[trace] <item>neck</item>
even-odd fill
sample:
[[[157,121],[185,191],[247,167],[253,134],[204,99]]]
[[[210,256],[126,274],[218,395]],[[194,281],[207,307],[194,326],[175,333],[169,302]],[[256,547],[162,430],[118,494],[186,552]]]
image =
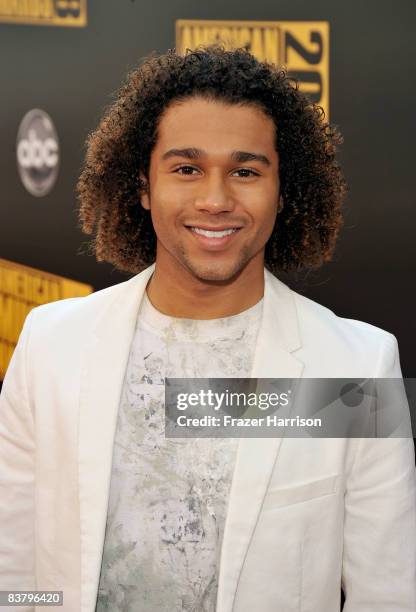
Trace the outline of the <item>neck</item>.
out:
[[[264,256],[262,252],[256,256],[232,279],[225,281],[204,281],[196,277],[179,263],[167,265],[156,260],[155,270],[147,286],[147,294],[154,307],[164,314],[174,317],[197,319],[209,319],[220,318],[235,315],[253,306],[264,296]]]

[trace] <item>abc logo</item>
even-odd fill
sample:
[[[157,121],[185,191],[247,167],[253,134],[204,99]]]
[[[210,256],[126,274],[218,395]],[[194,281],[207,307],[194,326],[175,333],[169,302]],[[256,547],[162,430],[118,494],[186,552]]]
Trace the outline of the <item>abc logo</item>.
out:
[[[48,194],[55,183],[58,174],[59,160],[59,145],[56,130],[49,115],[40,109],[33,109],[25,115],[19,127],[17,139],[17,165],[22,182],[29,193],[38,197]]]

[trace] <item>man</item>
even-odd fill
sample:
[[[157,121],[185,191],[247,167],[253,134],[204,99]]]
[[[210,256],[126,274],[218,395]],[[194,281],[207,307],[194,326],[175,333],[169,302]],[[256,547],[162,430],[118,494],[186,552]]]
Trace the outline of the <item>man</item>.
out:
[[[272,272],[318,266],[331,257],[340,225],[345,183],[334,155],[340,134],[323,122],[322,114],[276,67],[257,61],[249,52],[212,46],[179,56],[174,52],[148,58],[129,77],[89,140],[85,165],[78,186],[83,230],[94,235],[95,256],[137,276],[85,298],[66,300],[37,308],[29,314],[4,383],[0,409],[1,448],[0,588],[64,590],[64,611],[193,611],[242,612],[339,611],[342,585],[346,612],[394,612],[416,610],[416,494],[412,439],[316,438],[169,439],[164,437],[164,377],[260,378],[335,377],[401,377],[397,343],[393,335],[363,322],[345,319],[287,288]]]

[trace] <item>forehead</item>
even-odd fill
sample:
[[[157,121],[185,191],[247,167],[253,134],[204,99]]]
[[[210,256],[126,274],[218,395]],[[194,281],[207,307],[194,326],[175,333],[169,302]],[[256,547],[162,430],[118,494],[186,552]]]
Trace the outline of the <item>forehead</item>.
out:
[[[158,131],[157,148],[161,151],[167,147],[193,146],[208,150],[208,144],[220,149],[238,149],[250,147],[256,150],[260,148],[267,149],[270,154],[275,148],[275,125],[273,119],[265,114],[260,108],[253,105],[237,105],[215,100],[206,100],[202,98],[194,97],[178,102],[173,102],[164,112],[159,122]]]

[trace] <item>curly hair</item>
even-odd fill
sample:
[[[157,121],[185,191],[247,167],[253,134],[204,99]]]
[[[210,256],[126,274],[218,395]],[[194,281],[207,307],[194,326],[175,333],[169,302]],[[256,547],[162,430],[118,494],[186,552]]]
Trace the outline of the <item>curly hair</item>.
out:
[[[341,210],[347,186],[339,165],[335,158],[337,145],[343,141],[338,129],[324,121],[325,115],[321,107],[312,103],[283,68],[257,60],[245,47],[228,51],[220,44],[199,47],[180,56],[173,48],[164,54],[151,53],[130,73],[117,93],[115,101],[107,108],[97,128],[88,136],[85,160],[77,186],[80,205],[79,216],[83,232],[93,236],[90,246],[98,261],[107,261],[121,271],[136,273],[154,261],[156,253],[156,238],[149,212],[140,205],[140,172],[148,179],[151,153],[157,141],[157,130],[162,114],[171,102],[197,96],[239,105],[255,105],[274,121],[276,127],[275,140],[279,161],[280,191],[284,205],[265,248],[265,266],[273,272],[316,268],[332,258],[336,240],[343,222]]]

